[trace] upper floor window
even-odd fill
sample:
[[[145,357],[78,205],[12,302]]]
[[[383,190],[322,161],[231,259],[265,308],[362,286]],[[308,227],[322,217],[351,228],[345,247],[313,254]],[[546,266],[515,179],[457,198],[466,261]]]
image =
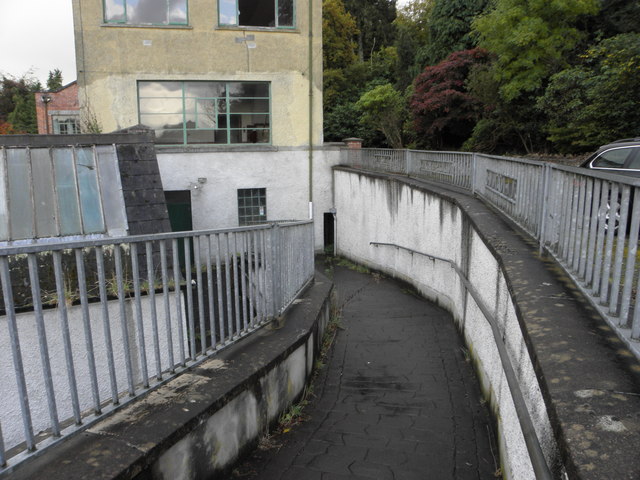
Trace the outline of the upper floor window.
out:
[[[284,28],[294,28],[294,0],[218,0],[219,14],[219,24],[224,26],[257,27]]]
[[[140,25],[188,25],[188,13],[187,0],[104,0],[104,18],[106,23],[115,24]]]
[[[225,144],[270,143],[270,84],[266,82],[181,81],[138,81],[139,115],[139,122],[155,130],[157,143],[172,145],[195,144]]]

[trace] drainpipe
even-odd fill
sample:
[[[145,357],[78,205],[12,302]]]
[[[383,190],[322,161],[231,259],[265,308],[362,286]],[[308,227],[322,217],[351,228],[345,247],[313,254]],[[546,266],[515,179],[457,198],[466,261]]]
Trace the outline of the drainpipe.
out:
[[[309,47],[308,62],[309,88],[309,116],[308,120],[309,128],[309,149],[308,158],[309,180],[309,191],[308,195],[309,199],[309,218],[313,220],[313,104],[314,100],[313,87],[314,76],[313,61],[313,14],[314,4],[313,0],[309,0],[309,40],[308,49]]]

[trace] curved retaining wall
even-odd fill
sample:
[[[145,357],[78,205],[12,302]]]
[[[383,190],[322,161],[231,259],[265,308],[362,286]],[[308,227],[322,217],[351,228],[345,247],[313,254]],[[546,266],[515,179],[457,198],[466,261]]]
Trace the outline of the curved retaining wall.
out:
[[[388,177],[339,168],[334,170],[335,202],[337,213],[337,253],[412,284],[421,294],[451,312],[468,346],[486,397],[490,402],[498,422],[501,462],[505,478],[522,480],[536,478],[490,325],[473,297],[469,295],[460,278],[450,265],[401,249],[388,246],[373,246],[371,242],[394,244],[423,253],[450,260],[456,264],[479,294],[482,302],[494,316],[505,344],[548,465],[555,466],[554,470],[559,471],[558,450],[545,404],[511,295],[499,259],[487,245],[463,210],[451,199]]]

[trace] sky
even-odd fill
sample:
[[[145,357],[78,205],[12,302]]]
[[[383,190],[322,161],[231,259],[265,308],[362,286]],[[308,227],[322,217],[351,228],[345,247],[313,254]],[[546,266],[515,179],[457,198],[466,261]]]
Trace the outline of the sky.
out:
[[[0,62],[0,74],[18,78],[29,72],[41,81],[45,87],[49,71],[57,68],[62,70],[64,85],[76,80],[72,9],[71,0],[0,0]],[[410,0],[398,0],[398,7]]]
[[[72,9],[72,0],[0,0],[0,74],[19,78],[31,70],[33,75],[45,86],[49,71],[59,68],[63,76],[63,84],[68,84],[76,79]]]

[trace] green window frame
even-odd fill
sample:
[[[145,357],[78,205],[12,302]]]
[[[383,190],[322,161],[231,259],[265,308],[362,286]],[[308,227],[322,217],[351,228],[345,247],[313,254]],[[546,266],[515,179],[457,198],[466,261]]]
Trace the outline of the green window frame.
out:
[[[188,0],[103,0],[104,21],[106,24],[127,25],[150,25],[155,26],[170,25],[188,25]]]
[[[295,0],[218,0],[218,23],[220,26],[233,27],[250,27],[280,29],[295,29]]]
[[[267,222],[266,188],[250,188],[246,189],[237,189],[238,209],[238,218],[239,226],[245,226],[259,224]]]
[[[156,132],[156,144],[167,145],[190,145],[271,144],[271,101],[270,82],[204,81],[138,81],[138,101],[139,123],[147,126]]]

